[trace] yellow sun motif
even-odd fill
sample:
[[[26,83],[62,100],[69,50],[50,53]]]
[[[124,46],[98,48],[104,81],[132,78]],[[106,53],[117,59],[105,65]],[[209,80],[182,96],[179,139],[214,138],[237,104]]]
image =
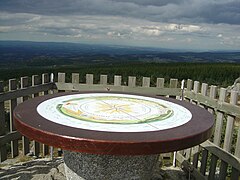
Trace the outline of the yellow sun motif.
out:
[[[127,113],[131,113],[132,111],[131,104],[107,104],[99,103],[98,108],[99,106],[99,111],[105,112],[111,114],[116,113],[120,113],[124,112]]]

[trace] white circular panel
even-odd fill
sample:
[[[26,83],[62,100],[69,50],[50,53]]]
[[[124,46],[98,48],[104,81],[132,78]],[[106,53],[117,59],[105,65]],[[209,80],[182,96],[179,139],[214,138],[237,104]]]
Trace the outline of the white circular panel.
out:
[[[47,100],[38,105],[37,110],[40,115],[46,119],[55,123],[77,128],[100,131],[119,132],[138,132],[157,131],[176,127],[185,124],[191,119],[192,115],[190,111],[180,105],[167,101],[155,98],[133,95],[120,94],[102,93],[90,93],[88,94],[80,94],[61,96]]]

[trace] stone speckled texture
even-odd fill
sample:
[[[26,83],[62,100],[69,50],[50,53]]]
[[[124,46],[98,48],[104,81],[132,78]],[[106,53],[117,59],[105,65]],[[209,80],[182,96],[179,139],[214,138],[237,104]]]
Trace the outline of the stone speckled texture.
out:
[[[115,179],[124,180],[147,180],[152,178],[153,170],[158,160],[159,155],[130,156],[124,156],[102,155],[97,155],[82,153],[68,151],[64,151],[64,156],[65,168],[66,176],[68,180],[86,180],[84,179],[91,180],[97,179],[106,180],[104,179],[111,180],[117,180]]]
[[[9,159],[0,164],[0,180],[56,180],[66,180],[65,173],[64,164],[62,158],[54,158],[52,161],[50,158],[46,158],[31,160],[30,161],[17,163],[19,161],[18,157],[13,159]],[[186,180],[188,179],[186,175],[180,168],[170,166],[168,167],[164,166],[163,168],[161,164],[158,160],[158,164],[154,170],[151,180]],[[103,180],[98,178],[97,178],[94,180]]]

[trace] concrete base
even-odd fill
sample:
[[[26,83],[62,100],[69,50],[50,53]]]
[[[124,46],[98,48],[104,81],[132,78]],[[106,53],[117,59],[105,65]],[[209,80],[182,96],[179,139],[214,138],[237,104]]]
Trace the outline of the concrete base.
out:
[[[147,180],[151,179],[153,170],[158,160],[159,155],[130,156],[124,156],[102,155],[98,155],[82,153],[68,151],[64,151],[64,159],[66,176],[68,180],[117,180],[115,179],[124,180]]]

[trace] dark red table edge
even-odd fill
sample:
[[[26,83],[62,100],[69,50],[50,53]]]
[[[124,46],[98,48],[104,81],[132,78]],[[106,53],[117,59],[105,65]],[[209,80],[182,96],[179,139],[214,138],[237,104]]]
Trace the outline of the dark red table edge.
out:
[[[109,93],[113,93],[137,95],[162,99],[181,105],[191,111],[192,115],[192,119],[186,124],[173,128],[159,131],[147,132],[129,132],[125,133],[117,132],[110,132],[86,130],[62,125],[46,120],[37,113],[36,107],[42,102],[48,99],[66,95],[84,93],[108,93],[106,92],[77,92],[59,93],[51,95],[42,96],[31,99],[22,103],[15,108],[13,114],[15,126],[20,133],[29,138],[48,145],[61,148],[67,150],[86,153],[95,154],[124,155],[141,155],[156,154],[176,151],[192,147],[201,143],[208,139],[211,136],[214,123],[214,117],[206,110],[202,108],[184,101],[180,101],[175,99],[156,96],[151,96],[133,93],[113,92]]]

